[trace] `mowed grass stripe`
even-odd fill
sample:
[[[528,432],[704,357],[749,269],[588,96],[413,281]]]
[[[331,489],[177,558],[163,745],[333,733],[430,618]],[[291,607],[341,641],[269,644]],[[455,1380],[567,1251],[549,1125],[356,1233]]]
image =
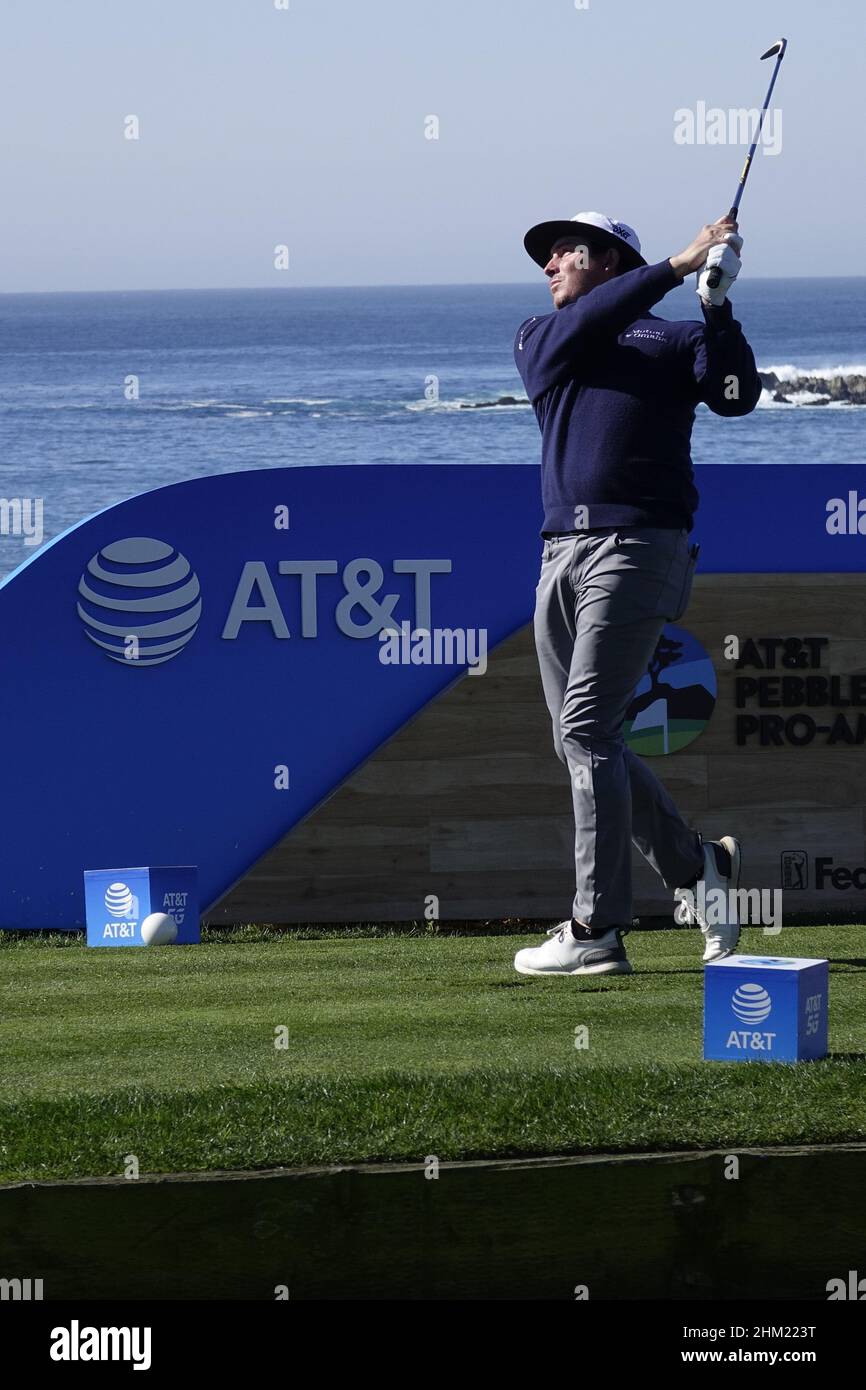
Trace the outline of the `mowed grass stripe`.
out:
[[[866,1138],[866,1019],[862,927],[787,929],[779,939],[745,932],[743,950],[831,958],[831,1059],[799,1067],[701,1062],[702,976],[697,932],[633,933],[627,943],[638,973],[629,978],[527,979],[513,973],[511,959],[526,937],[400,937],[309,941],[281,938],[145,951],[47,947],[37,942],[0,950],[2,1076],[0,1080],[0,1180],[120,1174],[125,1154],[136,1153],[143,1173],[438,1157],[445,1159],[547,1153],[834,1142]],[[573,1046],[579,1024],[590,1031],[587,1051]],[[288,1048],[274,1049],[275,1028],[287,1027]]]

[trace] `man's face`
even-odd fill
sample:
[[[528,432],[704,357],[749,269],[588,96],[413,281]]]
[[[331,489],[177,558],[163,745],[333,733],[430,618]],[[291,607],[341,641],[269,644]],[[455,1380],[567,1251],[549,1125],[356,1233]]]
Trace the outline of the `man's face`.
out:
[[[550,258],[543,271],[549,279],[554,308],[558,309],[574,301],[608,279],[615,273],[618,254],[615,250],[595,250],[577,237],[559,239],[553,246]]]

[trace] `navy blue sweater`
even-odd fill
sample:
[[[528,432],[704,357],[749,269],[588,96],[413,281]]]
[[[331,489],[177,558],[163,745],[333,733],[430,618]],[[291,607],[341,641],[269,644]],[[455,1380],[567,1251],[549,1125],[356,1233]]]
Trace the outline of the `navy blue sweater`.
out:
[[[681,281],[667,259],[658,264],[629,270],[552,313],[524,321],[516,335],[514,357],[542,432],[542,490],[545,532],[617,526],[691,527],[698,502],[690,456],[691,432],[697,403],[703,400],[716,415],[743,416],[754,410],[762,390],[753,355],[727,300],[721,307],[703,306],[704,321],[666,321],[648,311]],[[575,507],[588,509],[576,525]],[[736,377],[736,396],[729,382]]]

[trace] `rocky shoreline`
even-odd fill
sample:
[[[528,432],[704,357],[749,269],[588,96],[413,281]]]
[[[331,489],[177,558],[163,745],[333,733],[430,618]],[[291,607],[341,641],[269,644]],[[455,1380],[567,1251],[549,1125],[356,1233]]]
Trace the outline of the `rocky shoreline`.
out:
[[[831,377],[804,375],[782,381],[774,372],[759,372],[763,386],[770,392],[775,403],[800,404],[794,397],[802,393],[808,393],[818,398],[808,404],[821,405],[838,402],[854,405],[866,405],[866,375],[836,375]]]

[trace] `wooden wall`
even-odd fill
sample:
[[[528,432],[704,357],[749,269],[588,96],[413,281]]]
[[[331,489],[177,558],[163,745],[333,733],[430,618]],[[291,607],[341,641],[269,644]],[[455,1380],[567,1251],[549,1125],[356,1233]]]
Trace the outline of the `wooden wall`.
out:
[[[518,917],[559,919],[569,915],[573,892],[572,831],[568,779],[552,748],[530,628],[526,627],[491,653],[486,675],[464,679],[419,714],[309,817],[269,851],[206,917],[211,922],[401,921],[423,918],[426,896],[436,894],[442,921]],[[716,709],[706,729],[682,752],[650,760],[687,818],[709,838],[733,832],[744,842],[744,886],[779,888],[782,851],[808,852],[809,887],[785,891],[785,912],[866,908],[866,889],[815,888],[814,856],[832,856],[835,867],[866,865],[866,745],[736,747],[733,664],[722,658],[725,637],[822,636],[830,639],[821,674],[866,673],[866,578],[840,575],[698,576],[688,612],[680,622],[701,641],[713,660],[720,686]],[[635,913],[668,912],[672,897],[635,851]]]

